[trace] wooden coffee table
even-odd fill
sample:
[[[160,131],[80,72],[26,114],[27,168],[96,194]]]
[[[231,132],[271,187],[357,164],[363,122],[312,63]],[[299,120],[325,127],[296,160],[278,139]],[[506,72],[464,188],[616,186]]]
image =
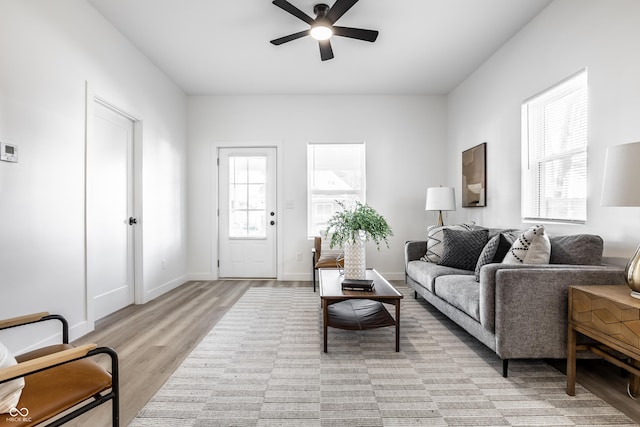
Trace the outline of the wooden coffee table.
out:
[[[324,353],[327,353],[327,327],[349,330],[365,330],[396,325],[396,352],[399,352],[400,334],[400,300],[404,297],[395,288],[374,269],[367,269],[367,279],[374,279],[374,287],[372,291],[362,291],[342,290],[342,283],[343,277],[336,269],[319,269],[320,295],[323,313]],[[395,319],[388,312],[383,304],[395,304]]]

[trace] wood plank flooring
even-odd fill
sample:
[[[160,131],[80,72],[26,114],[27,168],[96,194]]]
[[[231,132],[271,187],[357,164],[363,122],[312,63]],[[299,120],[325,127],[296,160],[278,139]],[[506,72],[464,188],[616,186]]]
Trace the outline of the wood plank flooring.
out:
[[[97,323],[95,331],[75,341],[75,345],[93,342],[114,348],[118,352],[120,363],[121,404],[120,408],[121,426],[126,426],[136,415],[192,350],[249,287],[306,287],[313,293],[311,282],[292,282],[233,280],[218,281],[197,281],[189,282],[170,292],[144,305],[132,305],[109,316]],[[640,423],[640,403],[626,396],[626,379],[622,377],[619,371],[604,361],[579,361],[577,382]],[[110,404],[105,404],[68,424],[72,426],[110,427]],[[554,366],[564,372],[564,361],[549,361]],[[398,286],[404,283],[395,281]]]

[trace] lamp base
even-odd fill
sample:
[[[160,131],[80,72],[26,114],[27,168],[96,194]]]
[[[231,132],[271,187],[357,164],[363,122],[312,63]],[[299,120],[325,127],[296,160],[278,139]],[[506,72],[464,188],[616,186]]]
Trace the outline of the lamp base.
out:
[[[442,211],[440,210],[439,212],[437,226],[442,226],[444,225]]]
[[[631,290],[631,295],[632,297],[640,299],[640,247],[639,245],[634,254],[629,261],[625,269],[625,277],[628,285]]]

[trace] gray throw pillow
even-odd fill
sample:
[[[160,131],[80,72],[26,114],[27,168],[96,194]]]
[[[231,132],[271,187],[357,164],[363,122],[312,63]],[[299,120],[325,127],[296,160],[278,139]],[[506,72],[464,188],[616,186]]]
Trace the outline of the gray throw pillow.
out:
[[[496,255],[500,243],[501,233],[491,238],[484,247],[477,261],[475,268],[475,281],[479,282],[479,278],[480,272],[481,267],[487,264],[492,263]]]
[[[480,270],[484,265],[492,263],[501,263],[517,237],[508,232],[498,234],[492,237],[485,246],[478,259],[475,269],[475,279],[478,283],[480,280]]]
[[[457,225],[431,226],[428,230],[427,241],[427,253],[420,259],[423,261],[435,263],[439,263],[444,249],[443,242],[444,236],[443,238],[445,228],[454,230],[467,231],[472,229],[470,225],[464,224],[459,224]]]
[[[461,231],[448,229],[444,229],[443,252],[439,264],[450,267],[473,271],[480,255],[487,242],[488,230]]]

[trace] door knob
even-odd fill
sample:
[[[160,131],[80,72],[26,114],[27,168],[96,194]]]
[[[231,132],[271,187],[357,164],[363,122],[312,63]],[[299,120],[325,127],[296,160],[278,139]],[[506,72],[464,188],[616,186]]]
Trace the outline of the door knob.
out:
[[[133,217],[130,217],[129,220],[129,225],[132,225],[137,224],[137,218]]]
[[[270,225],[273,225],[271,226],[275,225],[275,221],[271,220],[273,221],[270,221]]]

